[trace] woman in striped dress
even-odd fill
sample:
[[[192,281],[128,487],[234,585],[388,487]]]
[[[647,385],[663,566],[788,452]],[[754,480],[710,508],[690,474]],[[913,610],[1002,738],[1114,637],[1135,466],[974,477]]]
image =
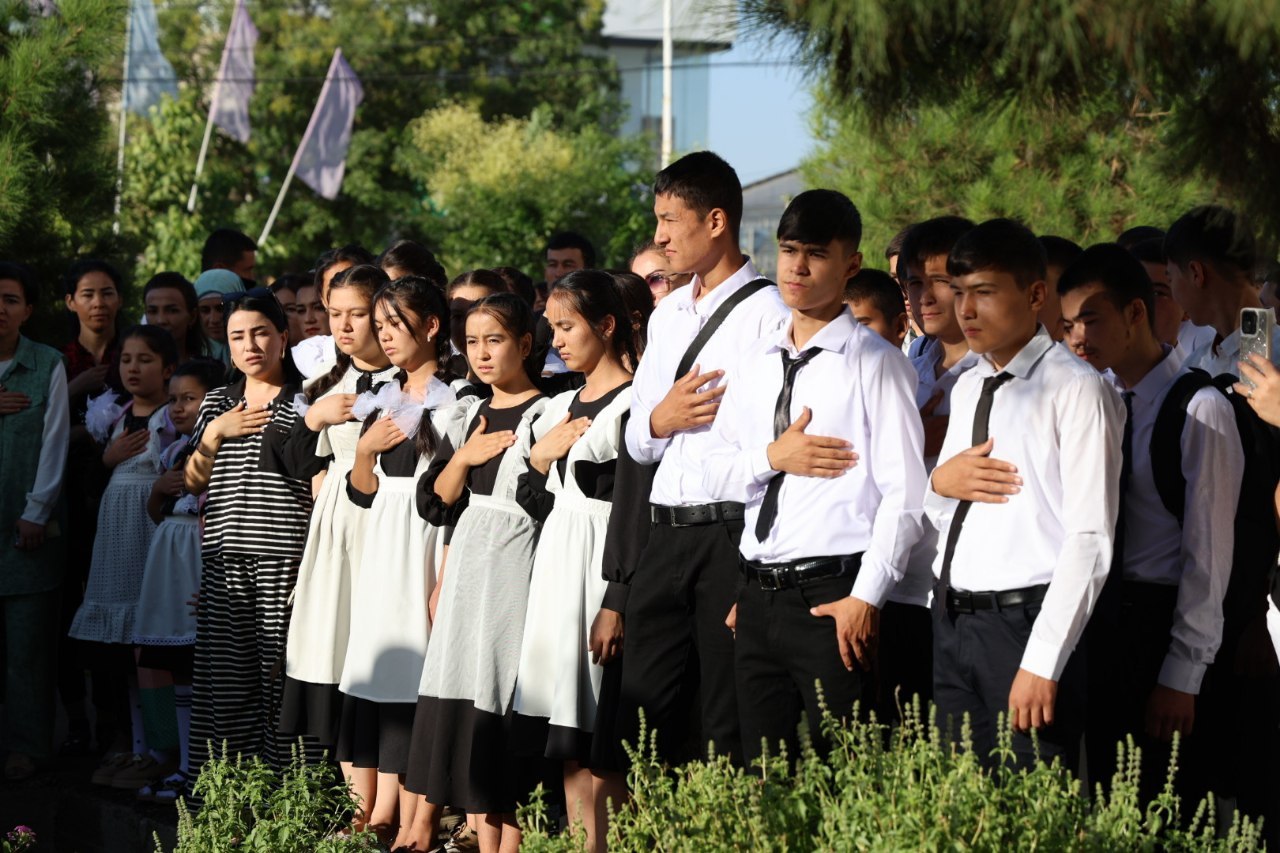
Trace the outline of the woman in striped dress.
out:
[[[193,683],[190,757],[194,774],[208,757],[207,740],[219,746],[225,739],[229,754],[259,755],[275,767],[289,759],[290,738],[276,733],[275,717],[279,707],[282,681],[278,676],[286,638],[289,596],[295,583],[303,551],[311,503],[310,482],[279,471],[263,448],[265,430],[291,431],[297,416],[293,404],[300,379],[286,356],[287,321],[277,299],[266,289],[256,288],[226,303],[225,320],[231,359],[240,376],[233,384],[211,391],[203,401],[191,443],[195,449],[186,466],[186,487],[192,494],[207,490]]]

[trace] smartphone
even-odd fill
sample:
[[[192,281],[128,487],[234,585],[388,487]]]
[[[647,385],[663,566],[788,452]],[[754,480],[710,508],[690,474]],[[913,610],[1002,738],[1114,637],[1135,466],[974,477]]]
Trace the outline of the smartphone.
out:
[[[1241,310],[1240,335],[1240,359],[1244,360],[1250,355],[1255,354],[1268,361],[1272,361],[1272,339],[1274,324],[1274,314],[1270,309],[1260,308],[1245,308]],[[1253,388],[1255,384],[1247,378],[1242,377],[1242,383]]]

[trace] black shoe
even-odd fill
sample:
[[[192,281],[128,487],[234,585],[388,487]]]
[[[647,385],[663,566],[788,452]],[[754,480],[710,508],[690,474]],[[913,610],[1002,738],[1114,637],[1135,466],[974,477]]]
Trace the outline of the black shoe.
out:
[[[76,757],[88,755],[91,751],[91,737],[89,724],[87,720],[72,725],[68,734],[59,748],[58,755],[65,757]]]

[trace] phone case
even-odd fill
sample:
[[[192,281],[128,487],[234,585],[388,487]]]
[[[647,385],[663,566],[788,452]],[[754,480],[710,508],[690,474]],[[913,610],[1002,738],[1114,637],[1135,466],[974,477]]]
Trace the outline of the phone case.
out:
[[[1257,331],[1251,335],[1241,334],[1240,345],[1240,359],[1244,360],[1250,355],[1256,355],[1268,361],[1272,361],[1272,340],[1274,320],[1272,312],[1266,309],[1243,309],[1242,314],[1249,311],[1257,320]],[[1255,384],[1246,377],[1242,377],[1242,383],[1253,388]]]

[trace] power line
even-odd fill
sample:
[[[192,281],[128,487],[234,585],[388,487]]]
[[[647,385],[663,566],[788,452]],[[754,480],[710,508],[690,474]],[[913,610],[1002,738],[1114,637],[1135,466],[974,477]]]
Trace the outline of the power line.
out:
[[[567,69],[522,69],[491,69],[480,72],[458,71],[382,74],[362,72],[358,75],[359,82],[411,80],[468,80],[479,76],[508,78],[525,77],[561,77],[569,75],[598,75],[599,68]],[[197,81],[203,84],[216,82],[245,83],[306,83],[323,82],[326,78],[325,74],[244,78],[240,77],[207,78]],[[739,61],[711,64],[709,68],[763,68],[774,67],[785,68],[798,67],[803,64],[797,60],[780,60],[776,61]],[[126,78],[97,78],[113,85],[136,82],[145,83],[167,82],[173,78],[130,76]],[[646,72],[660,73],[661,68],[656,66],[637,66],[631,68],[617,69],[619,74]],[[673,67],[677,69],[705,69],[709,66],[676,63]],[[335,78],[335,82],[345,82],[345,78]]]

